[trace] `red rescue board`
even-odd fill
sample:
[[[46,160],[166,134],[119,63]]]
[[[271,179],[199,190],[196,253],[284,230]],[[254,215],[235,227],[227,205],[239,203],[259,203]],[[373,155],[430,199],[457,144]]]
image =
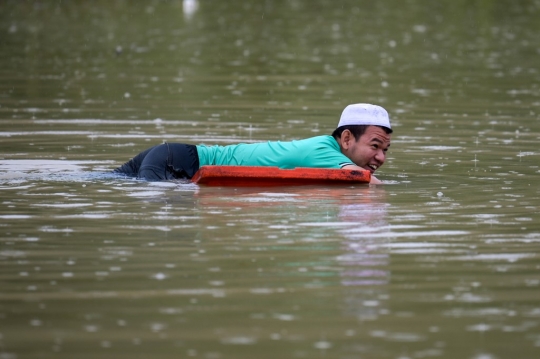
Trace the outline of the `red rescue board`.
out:
[[[202,166],[195,174],[191,180],[193,183],[214,186],[273,186],[296,185],[317,185],[321,184],[325,185],[348,184],[369,183],[371,178],[371,173],[367,170],[362,169],[356,170],[332,169],[308,168],[282,169],[275,167],[237,166]]]

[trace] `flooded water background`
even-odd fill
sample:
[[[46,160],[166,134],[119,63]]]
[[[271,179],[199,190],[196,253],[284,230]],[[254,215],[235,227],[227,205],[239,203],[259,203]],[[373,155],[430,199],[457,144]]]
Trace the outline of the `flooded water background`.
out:
[[[540,196],[538,187],[540,123],[540,1],[397,1],[319,1],[114,1],[80,2],[0,1],[0,358],[145,358],[149,357],[242,358],[538,358],[540,354]],[[381,103],[390,113],[394,129],[390,154],[378,177],[388,183],[383,186],[311,186],[259,188],[214,188],[174,182],[152,183],[115,177],[107,173],[140,151],[163,141],[214,144],[295,139],[332,132],[345,105],[356,102]]]

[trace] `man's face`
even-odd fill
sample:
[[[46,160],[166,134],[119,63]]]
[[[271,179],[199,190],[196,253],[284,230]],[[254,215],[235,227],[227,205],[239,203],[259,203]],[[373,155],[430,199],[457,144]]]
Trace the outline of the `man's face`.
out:
[[[358,166],[368,170],[373,174],[385,161],[386,157],[386,153],[390,145],[391,135],[386,133],[382,128],[375,126],[369,126],[361,137],[357,141],[350,133],[350,139],[344,139],[348,142],[343,144],[343,153]]]

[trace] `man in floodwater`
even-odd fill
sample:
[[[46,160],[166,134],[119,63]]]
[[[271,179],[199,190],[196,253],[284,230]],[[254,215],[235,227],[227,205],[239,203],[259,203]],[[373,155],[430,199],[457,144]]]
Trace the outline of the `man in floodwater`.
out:
[[[383,183],[372,174],[385,163],[387,149],[390,145],[392,129],[387,111],[380,106],[369,104],[351,104],[344,109],[337,127],[332,134],[285,142],[275,141],[247,144],[243,143],[232,145],[220,146],[193,145],[177,143],[166,143],[152,147],[142,152],[115,170],[115,172],[151,181],[182,179],[191,179],[200,167],[206,165],[263,166],[272,166],[284,169],[290,169],[299,167],[318,168],[356,169],[360,167],[371,172],[371,184]]]

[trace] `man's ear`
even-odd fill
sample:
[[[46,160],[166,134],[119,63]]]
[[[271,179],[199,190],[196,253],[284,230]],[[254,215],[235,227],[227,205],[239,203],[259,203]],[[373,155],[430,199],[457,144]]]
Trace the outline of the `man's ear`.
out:
[[[354,137],[350,130],[346,129],[342,132],[340,139],[341,137],[341,145],[343,149],[348,149],[351,145],[351,141],[353,141]]]

